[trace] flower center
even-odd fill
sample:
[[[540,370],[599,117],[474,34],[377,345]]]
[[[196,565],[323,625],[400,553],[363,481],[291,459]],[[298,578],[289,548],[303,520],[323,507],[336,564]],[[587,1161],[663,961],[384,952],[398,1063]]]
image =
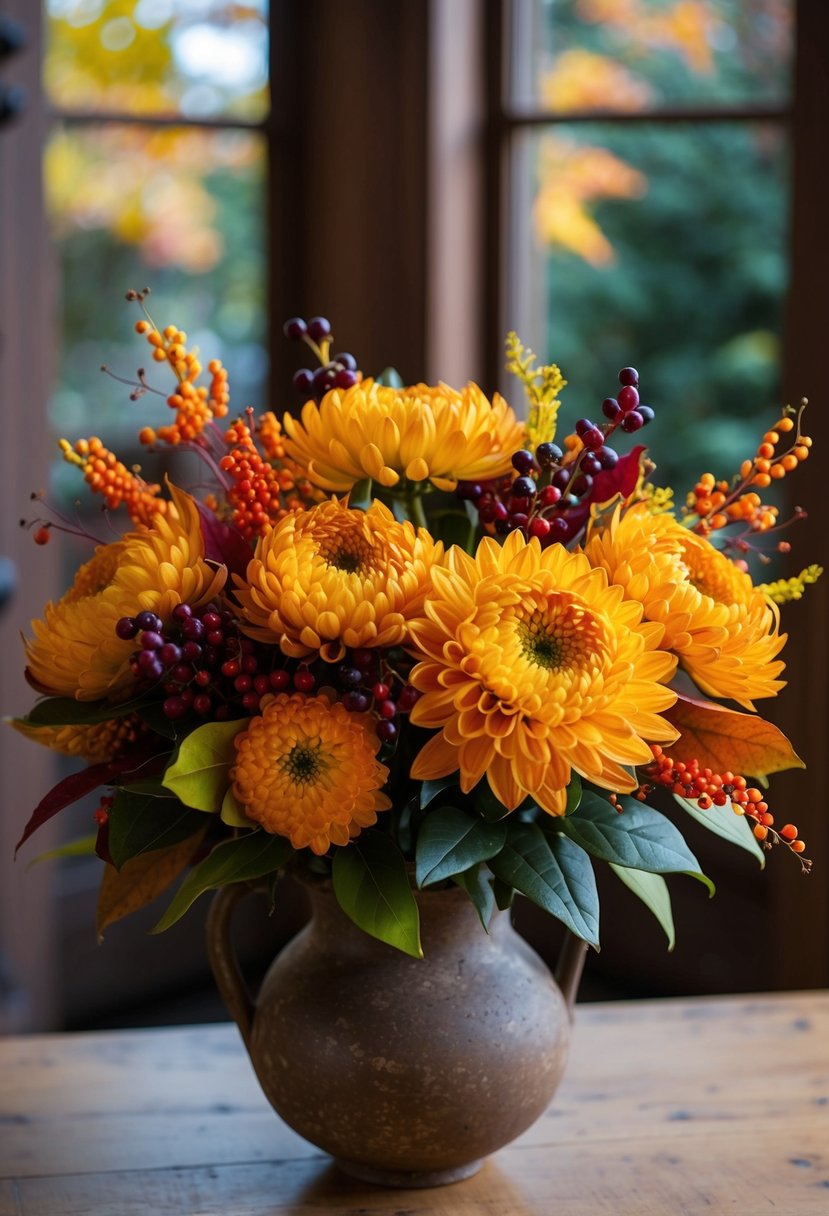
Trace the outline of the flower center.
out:
[[[322,529],[318,532],[316,538],[319,555],[328,566],[346,573],[366,575],[378,566],[378,556],[373,545],[362,529],[343,527],[343,521],[338,521],[339,526]]]
[[[536,612],[530,620],[522,622],[517,629],[522,652],[529,662],[546,670],[552,670],[560,667],[562,656],[562,648],[560,642],[556,636],[545,631],[542,623],[537,620],[540,614]]]
[[[605,651],[605,641],[600,624],[590,612],[564,595],[558,595],[525,611],[516,622],[517,639],[523,656],[530,664],[549,672],[578,668],[601,664]]]
[[[315,744],[297,743],[285,757],[282,762],[282,767],[294,783],[301,784],[313,781],[326,766],[325,761],[321,753],[321,740]]]

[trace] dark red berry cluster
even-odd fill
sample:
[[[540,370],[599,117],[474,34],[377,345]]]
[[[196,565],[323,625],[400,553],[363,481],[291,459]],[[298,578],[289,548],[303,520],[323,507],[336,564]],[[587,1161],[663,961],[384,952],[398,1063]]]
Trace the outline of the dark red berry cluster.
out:
[[[575,425],[575,432],[581,442],[575,455],[551,442],[543,442],[533,451],[522,449],[512,455],[512,464],[516,474],[488,483],[460,482],[457,489],[458,496],[469,501],[476,507],[481,523],[502,537],[518,529],[525,537],[538,539],[542,545],[569,540],[573,534],[573,510],[590,500],[597,475],[614,469],[620,459],[617,451],[606,443],[617,428],[632,434],[654,418],[654,410],[639,403],[637,370],[629,366],[619,373],[621,388],[616,398],[607,398],[601,406],[607,422],[597,424],[588,418],[580,418]]]
[[[292,340],[304,342],[312,351],[320,362],[320,366],[314,370],[302,367],[293,375],[293,384],[304,400],[312,399],[319,402],[325,394],[333,388],[348,389],[358,382],[357,362],[352,354],[345,352],[329,356],[330,347],[333,337],[329,321],[323,317],[315,317],[307,322],[302,318],[294,317],[285,322],[283,329],[285,336]]]
[[[377,736],[385,743],[393,743],[400,729],[395,721],[399,714],[409,713],[421,694],[407,682],[407,669],[411,668],[411,659],[401,651],[388,652],[369,649],[355,649],[349,653],[346,660],[335,668],[334,674],[340,691],[340,701],[349,712],[363,713],[373,710],[379,719],[376,729]]]

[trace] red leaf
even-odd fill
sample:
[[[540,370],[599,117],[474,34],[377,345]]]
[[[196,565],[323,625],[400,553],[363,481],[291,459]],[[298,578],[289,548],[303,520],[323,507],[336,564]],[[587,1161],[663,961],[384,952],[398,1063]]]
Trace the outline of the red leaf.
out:
[[[759,777],[796,767],[805,767],[786,737],[777,727],[756,715],[731,710],[717,704],[679,694],[674,706],[663,712],[663,716],[682,732],[679,739],[664,748],[665,754],[677,760],[697,760],[701,768],[709,767],[716,772],[731,771],[738,774]]]
[[[641,454],[646,450],[644,445],[637,445],[628,453],[620,457],[616,465],[595,475],[590,491],[577,505],[560,514],[568,526],[567,534],[562,538],[562,543],[566,543],[575,537],[586,523],[589,516],[592,505],[601,505],[620,495],[625,499],[631,495],[636,487],[640,474]]]
[[[15,854],[30,836],[59,812],[100,786],[111,784],[116,778],[125,777],[136,773],[145,766],[152,753],[146,749],[134,748],[130,754],[115,760],[91,765],[77,773],[72,774],[63,779],[49,791],[34,810],[15,849]]]
[[[201,530],[205,548],[205,559],[227,567],[228,572],[244,576],[252,555],[251,547],[236,528],[220,519],[202,503],[196,502],[200,518]]]

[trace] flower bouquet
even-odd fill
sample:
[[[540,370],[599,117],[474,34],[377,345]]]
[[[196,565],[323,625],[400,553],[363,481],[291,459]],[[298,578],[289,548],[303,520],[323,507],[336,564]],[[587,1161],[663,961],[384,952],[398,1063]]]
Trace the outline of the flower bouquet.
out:
[[[778,512],[761,493],[810,454],[800,409],[786,408],[731,481],[703,474],[680,505],[657,484],[640,435],[655,413],[640,401],[638,372],[625,367],[597,422],[583,417],[562,437],[558,418],[564,378],[509,335],[506,362],[527,396],[525,423],[497,393],[489,400],[477,386],[404,386],[392,370],[368,379],[349,354],[332,355],[330,325],[322,318],[288,321],[285,334],[308,347],[320,364],[293,377],[305,401],[297,417],[244,411],[228,423],[227,375],[217,360],[205,370],[177,327],[158,328],[147,311],[146,291],[128,293],[144,313],[136,325],[160,369],[172,374],[171,423],[138,436],[150,452],[165,445],[198,453],[210,482],[197,493],[148,483],[93,437],[60,447],[110,513],[125,508],[133,530],[91,549],[70,590],[35,622],[25,644],[28,680],[42,698],[14,726],[28,737],[87,764],[49,792],[31,816],[20,842],[78,797],[103,788],[92,834],[64,850],[97,852],[103,863],[98,932],[180,882],[156,928],[172,926],[202,893],[239,884],[262,886],[273,903],[286,872],[328,891],[349,934],[378,939],[422,969],[422,890],[455,893],[487,929],[519,892],[561,921],[578,940],[599,946],[599,908],[593,865],[604,862],[656,916],[674,944],[666,874],[683,872],[712,887],[680,833],[686,816],[758,857],[777,844],[809,866],[796,825],[776,825],[766,799],[767,775],[802,763],[779,730],[756,714],[755,703],[783,687],[779,606],[821,573],[812,566],[795,579],[756,584],[747,563],[778,537]],[[32,521],[36,542],[74,525],[55,517]],[[157,389],[142,369],[131,388],[134,401]]]

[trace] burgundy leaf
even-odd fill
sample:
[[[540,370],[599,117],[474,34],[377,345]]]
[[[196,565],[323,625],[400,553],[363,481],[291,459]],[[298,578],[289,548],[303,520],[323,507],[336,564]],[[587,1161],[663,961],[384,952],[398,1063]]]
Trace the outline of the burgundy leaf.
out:
[[[227,566],[228,572],[244,576],[252,555],[251,547],[236,528],[220,519],[202,503],[196,502],[200,517],[201,530],[205,548],[205,559]]]
[[[145,748],[133,748],[129,754],[114,760],[90,765],[86,768],[63,779],[49,791],[34,810],[15,849],[15,854],[30,836],[45,823],[61,811],[99,786],[111,784],[118,778],[123,778],[136,773],[145,767],[148,761],[156,758]]]
[[[114,865],[109,849],[109,822],[107,818],[106,820],[99,824],[95,846],[95,852],[98,857],[107,864]]]
[[[592,505],[600,505],[609,501],[619,494],[626,499],[636,488],[640,472],[640,458],[645,449],[645,445],[637,445],[628,453],[622,456],[612,469],[604,470],[594,476],[590,492],[577,505],[562,512],[560,516],[568,526],[568,530],[561,542],[566,543],[575,538],[587,522]]]

